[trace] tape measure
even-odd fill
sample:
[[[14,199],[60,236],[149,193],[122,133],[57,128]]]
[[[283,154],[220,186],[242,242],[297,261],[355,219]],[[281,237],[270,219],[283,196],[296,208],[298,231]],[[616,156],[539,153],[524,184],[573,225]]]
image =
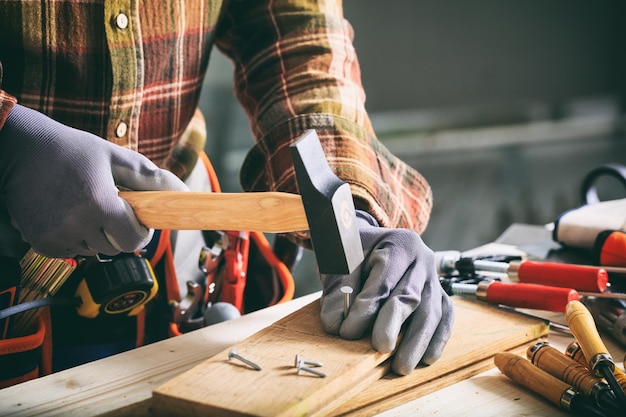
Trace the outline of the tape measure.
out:
[[[74,295],[82,301],[77,308],[78,315],[88,318],[95,318],[101,314],[112,315],[124,314],[128,316],[133,316],[139,313],[147,302],[155,296],[158,290],[158,283],[151,266],[148,260],[136,254],[123,254],[110,258],[104,258],[100,257],[91,259],[82,272],[85,276],[80,281]]]

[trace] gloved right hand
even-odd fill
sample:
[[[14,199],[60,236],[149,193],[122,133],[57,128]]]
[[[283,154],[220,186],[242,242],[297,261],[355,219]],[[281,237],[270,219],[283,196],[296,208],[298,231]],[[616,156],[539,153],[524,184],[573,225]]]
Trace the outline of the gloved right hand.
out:
[[[130,206],[118,196],[118,187],[138,191],[187,191],[187,186],[169,171],[161,169],[141,154],[111,143],[92,134],[65,126],[40,113],[20,105],[15,105],[0,132],[0,192],[15,227],[21,232],[22,238],[41,254],[51,257],[91,256],[99,253],[110,255],[140,249],[149,242],[153,232],[140,224]]]
[[[378,227],[376,220],[367,213],[357,210],[356,219],[366,260],[349,275],[322,275],[321,319],[325,331],[349,339],[358,339],[371,329],[372,345],[377,351],[386,353],[396,349],[390,368],[397,374],[404,375],[411,373],[419,363],[432,364],[441,356],[451,334],[454,316],[454,308],[451,300],[440,285],[432,250],[426,246],[417,233],[411,230]],[[349,286],[354,290],[352,305],[344,318],[344,295],[341,291],[342,286]]]

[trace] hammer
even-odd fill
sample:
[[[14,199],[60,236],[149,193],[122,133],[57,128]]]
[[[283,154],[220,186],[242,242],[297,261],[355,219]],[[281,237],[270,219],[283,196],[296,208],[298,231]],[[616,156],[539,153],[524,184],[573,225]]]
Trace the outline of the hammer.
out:
[[[130,204],[139,221],[146,227],[158,229],[183,230],[239,230],[277,233],[309,230],[312,245],[320,274],[349,274],[361,263],[364,257],[357,225],[353,200],[349,185],[340,180],[330,169],[315,130],[309,130],[290,145],[290,149],[300,195],[280,192],[213,193],[153,191],[125,191],[118,194]]]

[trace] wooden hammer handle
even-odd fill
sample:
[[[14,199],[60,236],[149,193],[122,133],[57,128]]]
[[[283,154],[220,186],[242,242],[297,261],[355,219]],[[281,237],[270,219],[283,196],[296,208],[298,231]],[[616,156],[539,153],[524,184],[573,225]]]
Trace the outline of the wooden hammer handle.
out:
[[[157,191],[124,192],[119,193],[120,197],[127,201],[133,209],[138,220],[148,228],[176,230],[236,230],[275,233],[308,230],[308,224],[300,195],[279,192],[239,193],[212,193]]]

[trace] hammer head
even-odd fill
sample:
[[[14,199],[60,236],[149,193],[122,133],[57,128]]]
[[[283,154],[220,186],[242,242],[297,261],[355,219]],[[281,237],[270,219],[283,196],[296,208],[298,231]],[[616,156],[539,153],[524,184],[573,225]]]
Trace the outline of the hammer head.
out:
[[[292,157],[297,181],[308,223],[311,241],[320,273],[325,274],[348,274],[354,271],[364,259],[359,231],[357,225],[354,205],[349,185],[340,180],[332,171],[329,166],[315,130],[309,130],[297,140],[290,145],[290,149]]]

